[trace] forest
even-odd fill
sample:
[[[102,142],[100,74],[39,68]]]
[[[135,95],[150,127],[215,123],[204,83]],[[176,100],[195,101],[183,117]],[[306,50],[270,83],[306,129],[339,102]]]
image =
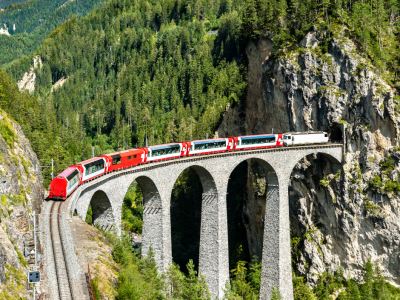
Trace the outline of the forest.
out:
[[[25,1],[27,0],[1,0],[0,3],[0,9],[3,9],[11,4],[20,3]]]
[[[90,6],[99,6],[100,1],[92,1],[79,13],[72,10],[62,14],[57,10],[48,16],[46,22],[52,19],[51,26],[44,28],[31,21],[38,16],[34,13],[26,16],[12,12],[12,6],[6,9],[22,23],[17,30],[30,31],[31,41],[19,34],[12,35],[16,44],[5,46],[15,51],[13,55],[0,50],[0,62],[7,71],[0,71],[0,107],[20,123],[42,165],[48,165],[51,159],[55,159],[55,174],[59,173],[69,165],[91,157],[91,150],[94,146],[96,155],[134,147],[195,139],[214,135],[228,104],[233,106],[246,103],[247,63],[245,48],[249,41],[256,41],[260,35],[272,37],[274,45],[272,59],[279,60],[288,52],[299,48],[298,42],[314,27],[327,32],[323,52],[327,50],[338,28],[356,43],[360,51],[393,88],[398,88],[399,42],[399,2],[391,0],[358,1],[260,0],[163,0],[159,1],[131,0],[111,0],[84,17]],[[205,299],[209,296],[203,279],[196,276],[198,262],[199,212],[201,208],[201,185],[194,171],[186,170],[178,180],[172,196],[172,230],[174,265],[162,275],[158,275],[152,257],[144,258],[134,251],[126,237],[120,240],[107,233],[110,243],[114,245],[114,258],[121,266],[118,284],[118,299],[139,299],[144,296],[159,299]],[[237,168],[229,193],[228,206],[231,282],[226,288],[226,299],[258,299],[260,280],[260,263],[258,258],[249,256],[246,241],[246,234],[242,227],[234,227],[242,217],[243,200],[246,196],[247,168],[245,164]],[[310,288],[301,277],[293,276],[295,299],[329,299],[332,294],[339,294],[337,299],[400,299],[400,291],[385,281],[379,268],[368,261],[363,267],[363,280],[346,279],[340,267],[335,273],[322,273],[316,287]],[[124,230],[142,232],[142,197],[139,185],[133,183],[125,198],[122,218]],[[35,70],[36,80],[34,93],[19,92],[16,83],[31,69],[34,56],[42,61]],[[51,178],[47,169],[44,173],[46,188]],[[292,237],[292,256],[296,250],[296,237]],[[181,225],[186,219],[192,219],[191,225],[186,228]],[[68,18],[69,19],[50,33],[50,30]],[[278,290],[272,299],[280,299]],[[55,83],[64,83],[55,89]],[[0,48],[4,44],[0,35]]]
[[[224,14],[224,6],[219,7],[216,13],[221,15],[219,21],[224,29],[218,36],[206,34],[205,27],[194,15],[180,19],[175,9],[177,2],[162,6],[159,2],[151,5],[147,2],[111,1],[98,10],[81,19],[74,16],[50,34],[44,43],[30,57],[15,61],[7,71],[16,80],[29,68],[32,56],[39,56],[43,63],[35,70],[37,78],[34,95],[41,104],[54,110],[57,123],[70,134],[75,137],[75,141],[67,140],[59,151],[66,154],[59,157],[56,173],[75,162],[88,158],[76,145],[86,136],[97,154],[136,147],[148,145],[201,138],[205,138],[206,134],[213,135],[227,104],[242,101],[245,94],[246,80],[245,68],[237,63],[234,57],[239,57],[238,43],[235,36],[231,37],[230,28],[238,34],[237,11]],[[52,85],[61,79],[66,79],[64,85],[50,93]],[[227,48],[222,45],[226,44],[236,46]]]
[[[55,1],[47,0],[33,0],[18,4],[14,1],[4,10],[0,12],[0,24],[7,27],[10,35],[0,35],[0,67],[5,68],[13,61],[28,55],[39,47],[50,33],[61,24],[75,15],[79,17],[85,15],[94,9],[98,8],[106,0],[79,0],[71,1],[59,0]]]

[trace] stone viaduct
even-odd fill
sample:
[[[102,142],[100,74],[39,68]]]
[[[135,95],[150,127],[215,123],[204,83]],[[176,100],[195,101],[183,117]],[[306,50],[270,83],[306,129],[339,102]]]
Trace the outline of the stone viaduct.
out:
[[[123,199],[130,185],[135,179],[143,191],[144,203],[142,253],[146,254],[152,245],[159,270],[165,269],[172,261],[170,206],[173,187],[179,175],[187,168],[193,168],[200,178],[203,189],[201,215],[201,225],[199,259],[199,272],[204,275],[210,291],[214,297],[222,298],[225,285],[229,279],[227,211],[226,196],[231,172],[244,160],[254,159],[262,165],[267,175],[266,206],[263,242],[262,267],[260,299],[269,300],[273,287],[279,288],[284,300],[293,300],[290,242],[288,185],[293,168],[303,157],[316,153],[320,153],[328,157],[331,162],[339,168],[342,160],[342,144],[328,144],[287,148],[273,148],[258,150],[230,152],[210,155],[189,157],[138,166],[107,174],[81,186],[74,192],[71,213],[75,211],[84,220],[91,202],[94,222],[107,229],[113,225],[117,232],[121,233],[121,215]]]

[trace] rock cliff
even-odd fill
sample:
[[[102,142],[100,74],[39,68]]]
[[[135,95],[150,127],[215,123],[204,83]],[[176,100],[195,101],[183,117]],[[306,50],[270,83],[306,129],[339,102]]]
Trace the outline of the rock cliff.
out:
[[[18,299],[21,297],[29,297],[27,290],[27,273],[29,264],[34,263],[34,256],[30,253],[34,249],[33,236],[29,229],[33,229],[33,220],[30,214],[34,211],[39,212],[40,204],[44,197],[44,193],[39,165],[37,158],[30,146],[29,142],[25,137],[19,125],[12,120],[2,111],[0,111],[0,221],[0,299]]]
[[[381,78],[368,60],[361,56],[343,28],[339,28],[333,36],[315,29],[307,34],[296,49],[285,52],[279,56],[270,56],[274,45],[268,37],[262,37],[257,41],[249,43],[246,49],[248,60],[248,91],[246,103],[242,110],[245,133],[250,134],[277,132],[320,130],[327,131],[331,140],[344,142],[345,162],[340,166],[333,166],[326,157],[318,154],[302,159],[293,171],[289,193],[294,268],[297,274],[305,276],[310,284],[315,284],[319,274],[326,270],[336,269],[338,265],[342,266],[347,276],[360,278],[362,266],[368,258],[380,265],[387,280],[396,286],[400,285],[399,253],[400,233],[400,215],[399,204],[400,180],[398,174],[400,170],[399,125],[400,104],[391,87]],[[248,198],[245,202],[244,214],[252,215],[265,207],[265,196],[259,186],[263,171],[253,165],[249,167]],[[250,254],[260,255],[263,223],[261,218],[248,218],[254,223],[246,225],[248,236]],[[232,128],[233,132],[239,131],[237,124],[226,122],[232,112],[228,111],[219,131],[227,132],[226,128]]]

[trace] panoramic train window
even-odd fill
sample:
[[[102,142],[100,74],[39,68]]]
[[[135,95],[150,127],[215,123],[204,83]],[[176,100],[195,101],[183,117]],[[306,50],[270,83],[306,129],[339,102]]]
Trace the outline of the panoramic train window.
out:
[[[194,150],[203,150],[219,148],[226,147],[226,140],[219,140],[215,141],[197,142],[194,143]]]
[[[67,190],[69,189],[77,183],[79,179],[79,174],[78,170],[76,170],[71,173],[71,174],[67,176],[68,183]]]
[[[113,157],[112,155],[113,163],[111,164],[116,165],[121,163],[121,156],[119,155],[114,155]]]
[[[99,171],[103,169],[104,169],[104,160],[99,160],[92,162],[85,165],[86,170],[85,173],[86,176]]]
[[[257,137],[245,138],[241,138],[242,142],[241,144],[244,145],[252,145],[268,143],[275,143],[276,139],[275,140],[275,136],[264,136],[262,137]]]
[[[158,148],[150,148],[151,150],[151,156],[156,157],[154,156],[168,155],[178,153],[180,152],[180,145],[178,144],[176,145],[166,146]]]

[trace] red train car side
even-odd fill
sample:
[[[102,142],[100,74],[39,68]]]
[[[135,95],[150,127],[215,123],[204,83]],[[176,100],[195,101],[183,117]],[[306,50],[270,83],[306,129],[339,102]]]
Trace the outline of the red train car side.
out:
[[[142,147],[138,149],[134,149],[117,152],[109,154],[105,154],[100,156],[106,159],[107,163],[106,172],[110,172],[120,170],[126,168],[135,166],[141,164],[145,162],[145,151]]]
[[[81,174],[76,166],[71,166],[66,169],[55,178],[51,182],[49,192],[49,198],[54,199],[61,200],[65,200],[78,186],[81,182]]]

